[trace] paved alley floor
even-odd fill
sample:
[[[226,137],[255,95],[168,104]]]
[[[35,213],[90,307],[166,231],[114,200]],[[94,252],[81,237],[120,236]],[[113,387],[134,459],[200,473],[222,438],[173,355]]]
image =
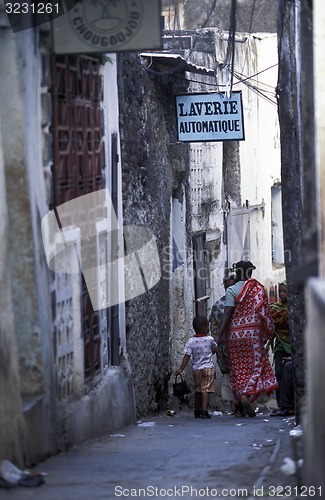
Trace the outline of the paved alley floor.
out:
[[[231,415],[214,415],[210,420],[194,419],[193,412],[181,410],[171,417],[164,413],[147,421],[143,421],[113,434],[82,444],[48,459],[34,469],[47,473],[44,484],[38,487],[20,487],[0,490],[0,498],[6,500],[67,500],[133,498],[259,498],[298,498],[297,474],[286,475],[281,469],[286,459],[292,465],[294,457],[291,432],[295,427],[294,418],[269,417],[267,413],[260,413],[254,418],[236,418]]]

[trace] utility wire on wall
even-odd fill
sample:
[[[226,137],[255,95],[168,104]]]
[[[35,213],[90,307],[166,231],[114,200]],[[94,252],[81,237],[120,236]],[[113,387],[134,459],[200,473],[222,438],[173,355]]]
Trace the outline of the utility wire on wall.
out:
[[[235,71],[234,75],[239,81],[233,85],[235,85],[240,83],[245,85],[249,89],[272,104],[277,105],[275,92],[275,88],[272,87],[266,84],[262,84],[262,83],[258,81],[259,85],[264,85],[264,89],[260,87],[251,82],[257,81],[250,78],[252,77],[247,77]]]

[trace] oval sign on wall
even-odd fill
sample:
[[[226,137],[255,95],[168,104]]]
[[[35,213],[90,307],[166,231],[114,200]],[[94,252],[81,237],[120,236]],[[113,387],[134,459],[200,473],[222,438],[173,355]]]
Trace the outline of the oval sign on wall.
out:
[[[68,8],[65,14],[53,20],[54,53],[105,53],[130,50],[148,49],[161,48],[161,19],[160,2],[156,0],[83,0],[73,3],[72,9],[70,0]]]

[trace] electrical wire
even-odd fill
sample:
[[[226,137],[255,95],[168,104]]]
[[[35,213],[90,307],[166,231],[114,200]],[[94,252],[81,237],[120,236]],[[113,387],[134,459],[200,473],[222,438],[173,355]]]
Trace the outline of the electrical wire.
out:
[[[259,80],[254,79],[254,77],[264,72],[277,66],[279,64],[275,64],[255,74],[248,77],[240,73],[235,71],[234,74],[238,81],[233,85],[236,85],[240,83],[246,86],[261,97],[265,99],[275,105],[276,105],[276,89],[272,86],[259,81]]]
[[[236,72],[235,71],[234,75],[238,80],[237,84],[241,83],[261,97],[265,99],[272,104],[277,105],[276,100],[276,89],[269,85],[258,81],[253,78],[256,75],[274,67],[278,65],[276,64],[256,74],[251,77],[246,77],[240,73]],[[252,82],[258,82],[256,84]]]
[[[253,77],[257,76],[279,65],[277,64],[279,63],[275,63],[275,64],[268,67],[252,75],[248,76],[248,77],[238,72],[237,74],[245,78],[244,80],[241,80],[241,82],[244,82],[245,80],[245,79],[250,80],[254,78]],[[263,84],[266,85],[268,84]]]
[[[264,99],[273,105],[277,106],[275,88],[272,96],[274,97],[274,101],[272,98],[265,94],[265,92],[260,89],[256,86],[248,83],[249,82],[245,82],[244,85],[246,86],[252,91],[260,97]]]
[[[266,85],[272,89],[273,88],[273,91],[259,88],[257,85],[252,84],[248,81],[250,77],[246,77],[242,80],[238,74],[238,78],[235,71],[235,77],[239,80],[232,85],[236,86],[242,83],[250,90],[257,94],[257,95],[273,105],[277,105],[276,101],[276,97],[275,88],[261,82],[258,84]],[[216,92],[219,88],[223,88],[226,90],[229,85],[227,84],[220,84],[205,82],[200,81],[174,75],[170,75],[172,78],[197,84],[203,85],[216,88],[211,92]],[[266,94],[270,94],[274,99],[274,100],[270,97]],[[156,74],[160,74],[159,72],[155,72]]]

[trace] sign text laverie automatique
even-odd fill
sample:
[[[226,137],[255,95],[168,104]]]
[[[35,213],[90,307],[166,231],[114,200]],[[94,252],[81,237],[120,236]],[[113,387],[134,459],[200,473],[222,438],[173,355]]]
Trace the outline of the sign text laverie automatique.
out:
[[[181,141],[193,142],[237,140],[245,140],[242,101],[242,96],[240,90],[232,93],[229,98],[223,93],[188,94],[176,96],[176,100],[178,132],[178,140]]]

